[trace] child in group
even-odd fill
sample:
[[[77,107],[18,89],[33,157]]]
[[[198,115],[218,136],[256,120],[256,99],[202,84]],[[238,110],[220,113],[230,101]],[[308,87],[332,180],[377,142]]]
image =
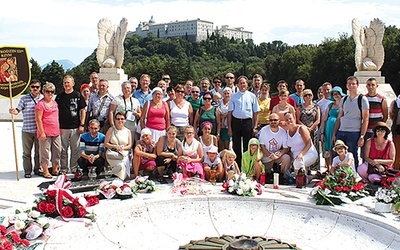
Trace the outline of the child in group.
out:
[[[220,102],[222,98],[222,95],[218,92],[217,92],[213,94],[213,98],[212,105],[216,107],[219,107]]]
[[[258,181],[260,177],[261,173],[265,173],[265,168],[261,160],[262,160],[263,154],[260,148],[260,143],[258,139],[256,138],[251,138],[249,141],[248,146],[248,150],[242,154],[242,160],[241,169],[243,173],[244,173],[249,177],[253,177],[254,179]]]
[[[222,163],[222,162],[218,154],[218,149],[215,145],[211,145],[208,149],[205,156],[204,157],[203,165],[205,174],[205,179],[208,181],[213,182],[218,181],[222,181],[224,174]]]
[[[225,149],[220,154],[221,159],[222,157],[222,164],[225,171],[225,180],[227,181],[231,179],[232,179],[234,174],[239,174],[240,176],[240,170],[235,160],[236,160],[236,156],[235,152],[231,150]]]
[[[332,166],[329,172],[331,175],[337,168],[342,167],[350,167],[354,175],[357,176],[357,173],[355,169],[354,160],[353,154],[350,152],[348,152],[348,146],[341,140],[337,140],[334,145],[333,149],[338,155],[334,158],[332,162]]]

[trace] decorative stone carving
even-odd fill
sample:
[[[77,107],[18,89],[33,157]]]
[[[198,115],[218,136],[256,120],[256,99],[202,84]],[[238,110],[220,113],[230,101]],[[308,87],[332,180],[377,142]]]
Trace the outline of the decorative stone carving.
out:
[[[363,28],[359,20],[353,18],[352,25],[352,31],[354,40],[356,45],[355,54],[355,62],[357,71],[379,71],[383,64],[384,60],[384,49],[382,43],[383,38],[385,29],[382,21],[378,19],[375,19],[370,22],[370,26]]]
[[[121,68],[123,62],[124,56],[124,48],[123,44],[127,33],[127,27],[128,23],[126,18],[122,18],[116,30],[115,27],[109,19],[104,18],[99,21],[98,26],[98,31],[99,43],[97,49],[96,55],[98,63],[101,68]]]

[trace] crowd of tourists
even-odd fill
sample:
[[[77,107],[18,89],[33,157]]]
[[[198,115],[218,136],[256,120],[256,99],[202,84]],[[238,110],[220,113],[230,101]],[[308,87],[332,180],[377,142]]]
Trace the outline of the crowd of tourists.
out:
[[[49,178],[62,173],[75,172],[79,169],[88,174],[90,167],[95,167],[98,176],[108,167],[113,175],[123,180],[141,175],[154,176],[161,183],[166,183],[166,178],[170,178],[175,171],[190,177],[194,176],[213,182],[228,180],[236,173],[243,173],[257,181],[272,181],[272,173],[280,173],[283,184],[289,184],[301,173],[306,173],[310,180],[334,172],[339,166],[349,166],[355,174],[366,182],[379,183],[388,169],[400,169],[400,160],[394,149],[400,146],[400,96],[390,103],[379,93],[377,80],[371,77],[366,83],[368,94],[359,94],[359,80],[352,75],[346,79],[347,94],[339,87],[326,82],[321,85],[315,98],[312,90],[307,88],[305,82],[299,78],[293,85],[295,91],[290,93],[289,84],[284,80],[277,81],[277,96],[270,96],[270,85],[258,74],[254,75],[251,82],[245,75],[237,77],[229,72],[222,78],[218,75],[211,80],[203,77],[197,85],[195,80],[189,79],[184,83],[174,84],[169,74],[163,74],[154,88],[150,90],[151,80],[150,75],[144,74],[138,78],[132,77],[121,84],[121,95],[113,96],[108,92],[109,82],[92,72],[89,83],[81,84],[78,92],[73,76],[67,75],[63,78],[63,91],[55,96],[55,84],[48,82],[42,84],[37,80],[30,81],[30,93],[21,97],[18,106],[9,110],[12,115],[23,114],[22,142],[23,148],[23,165],[26,179],[34,174]],[[390,129],[386,124],[389,116],[393,124]],[[322,154],[325,164],[319,161]]]

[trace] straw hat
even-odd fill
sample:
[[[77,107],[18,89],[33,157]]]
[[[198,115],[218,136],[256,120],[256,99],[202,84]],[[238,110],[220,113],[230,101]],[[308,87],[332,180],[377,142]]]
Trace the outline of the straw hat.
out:
[[[336,151],[338,147],[343,147],[347,150],[348,150],[348,146],[341,140],[336,140],[335,144],[333,148],[333,151]]]
[[[388,126],[384,122],[380,121],[381,122],[376,123],[375,127],[373,131],[376,133],[377,128],[381,128],[385,130],[386,131],[386,135],[390,133],[390,130]]]

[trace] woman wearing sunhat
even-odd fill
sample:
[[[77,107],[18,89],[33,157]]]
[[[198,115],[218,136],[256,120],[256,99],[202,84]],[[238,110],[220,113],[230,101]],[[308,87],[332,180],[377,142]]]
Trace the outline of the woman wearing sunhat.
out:
[[[329,170],[332,164],[332,146],[333,148],[332,136],[334,128],[339,111],[339,105],[340,101],[344,94],[340,86],[335,86],[330,92],[329,100],[334,101],[329,104],[323,116],[321,124],[321,140],[323,143],[323,149],[324,155],[326,166]]]
[[[373,130],[374,134],[372,138],[368,139],[365,145],[364,153],[365,157],[365,162],[359,166],[357,170],[360,176],[366,181],[373,183],[380,183],[382,179],[382,174],[384,174],[387,169],[392,169],[396,153],[394,144],[388,137],[390,130],[384,122],[378,122]]]

